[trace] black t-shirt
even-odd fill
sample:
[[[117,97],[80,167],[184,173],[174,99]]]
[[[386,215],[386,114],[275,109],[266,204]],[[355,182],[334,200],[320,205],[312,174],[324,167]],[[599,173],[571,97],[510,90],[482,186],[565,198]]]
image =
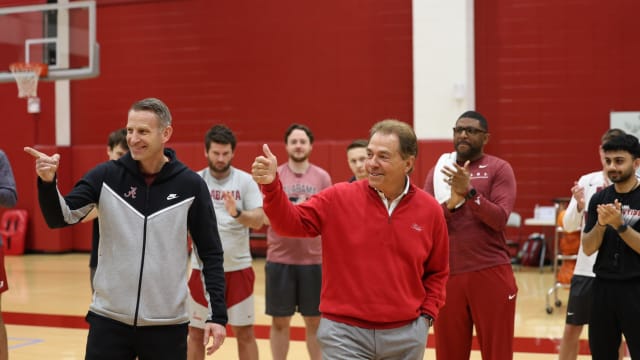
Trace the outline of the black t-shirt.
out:
[[[622,280],[640,277],[640,254],[635,251],[627,245],[614,228],[607,226],[604,235],[603,241],[599,249],[595,264],[593,270],[597,277],[601,278]],[[597,219],[597,204],[604,204],[613,203],[616,198],[622,205],[622,212],[624,223],[640,232],[640,186],[630,192],[621,194],[616,192],[614,185],[612,185],[593,195],[590,201],[584,231],[589,232],[595,226]]]

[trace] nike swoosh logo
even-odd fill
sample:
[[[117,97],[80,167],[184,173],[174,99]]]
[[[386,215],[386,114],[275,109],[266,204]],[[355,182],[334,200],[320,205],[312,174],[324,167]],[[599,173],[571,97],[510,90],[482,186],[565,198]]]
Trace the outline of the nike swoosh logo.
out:
[[[572,316],[575,314],[573,312],[569,312],[568,311],[567,316]]]
[[[489,164],[485,164],[483,165],[479,165],[478,167],[482,169],[487,167],[488,165]]]
[[[513,300],[516,296],[516,294],[510,294],[512,295],[508,295],[508,299],[511,300]]]
[[[166,199],[169,200],[177,199],[178,198],[177,194],[171,194],[169,195],[168,195]]]

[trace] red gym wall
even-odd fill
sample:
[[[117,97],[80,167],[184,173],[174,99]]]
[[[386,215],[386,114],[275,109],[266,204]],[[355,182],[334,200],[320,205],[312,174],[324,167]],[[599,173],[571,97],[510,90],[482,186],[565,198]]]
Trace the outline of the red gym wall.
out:
[[[580,175],[600,169],[598,150],[601,135],[609,128],[609,111],[640,111],[640,72],[636,61],[640,56],[640,42],[636,41],[640,33],[636,16],[640,11],[640,1],[602,1],[592,0],[570,1],[541,0],[515,1],[504,0],[476,1],[475,16],[476,82],[477,108],[490,119],[492,138],[488,151],[495,153],[510,161],[515,170],[518,183],[517,209],[526,217],[531,217],[535,204],[551,205],[552,198],[570,196],[570,188]]]
[[[376,121],[391,117],[413,123],[411,7],[410,0],[332,0],[321,2],[280,1],[276,3],[244,0],[230,2],[202,0],[176,1],[98,0],[98,39],[101,49],[101,74],[98,78],[71,82],[71,147],[55,148],[53,83],[40,83],[41,114],[27,115],[25,101],[16,99],[16,84],[0,84],[3,120],[0,145],[10,156],[19,188],[19,207],[28,209],[32,219],[26,248],[37,251],[87,250],[90,244],[89,224],[61,230],[47,230],[38,209],[32,159],[22,152],[22,146],[36,144],[48,151],[60,151],[63,156],[59,182],[64,192],[89,168],[106,157],[104,144],[109,131],[125,125],[127,109],[133,101],[150,95],[165,100],[173,112],[175,132],[170,144],[187,164],[195,168],[203,167],[202,136],[213,123],[222,122],[232,127],[240,141],[235,164],[246,169],[264,141],[274,145],[280,160],[284,160],[283,131],[292,122],[307,123],[317,138],[312,161],[328,169],[336,182],[349,177],[343,149],[352,138],[366,137],[368,128]],[[640,10],[640,3],[629,1],[531,1],[485,0],[476,2],[476,79],[477,107],[490,121],[492,138],[487,150],[512,162],[520,186],[516,209],[529,218],[536,203],[549,204],[553,197],[566,196],[574,178],[598,167],[597,150],[600,135],[608,128],[609,110],[640,110],[637,86],[640,74],[632,65],[640,55],[635,16]],[[420,186],[438,154],[451,148],[450,141],[422,141],[418,165],[412,177]],[[0,7],[16,4],[0,0]]]

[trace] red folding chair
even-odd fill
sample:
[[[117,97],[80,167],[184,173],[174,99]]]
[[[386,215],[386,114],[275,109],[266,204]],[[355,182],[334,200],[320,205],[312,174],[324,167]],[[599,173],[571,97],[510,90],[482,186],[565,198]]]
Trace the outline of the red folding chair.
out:
[[[0,235],[2,238],[2,246],[6,255],[20,255],[24,253],[25,247],[25,238],[27,226],[28,214],[26,210],[18,209],[11,209],[4,212],[0,221]]]

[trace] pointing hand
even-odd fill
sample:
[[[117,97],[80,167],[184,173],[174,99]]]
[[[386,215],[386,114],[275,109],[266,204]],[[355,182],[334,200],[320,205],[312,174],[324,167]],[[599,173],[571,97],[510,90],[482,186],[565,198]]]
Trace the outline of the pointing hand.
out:
[[[30,147],[24,147],[25,152],[31,155],[35,158],[35,168],[37,175],[41,178],[43,182],[51,182],[54,180],[57,169],[59,165],[60,155],[56,153],[55,155],[49,156]]]

